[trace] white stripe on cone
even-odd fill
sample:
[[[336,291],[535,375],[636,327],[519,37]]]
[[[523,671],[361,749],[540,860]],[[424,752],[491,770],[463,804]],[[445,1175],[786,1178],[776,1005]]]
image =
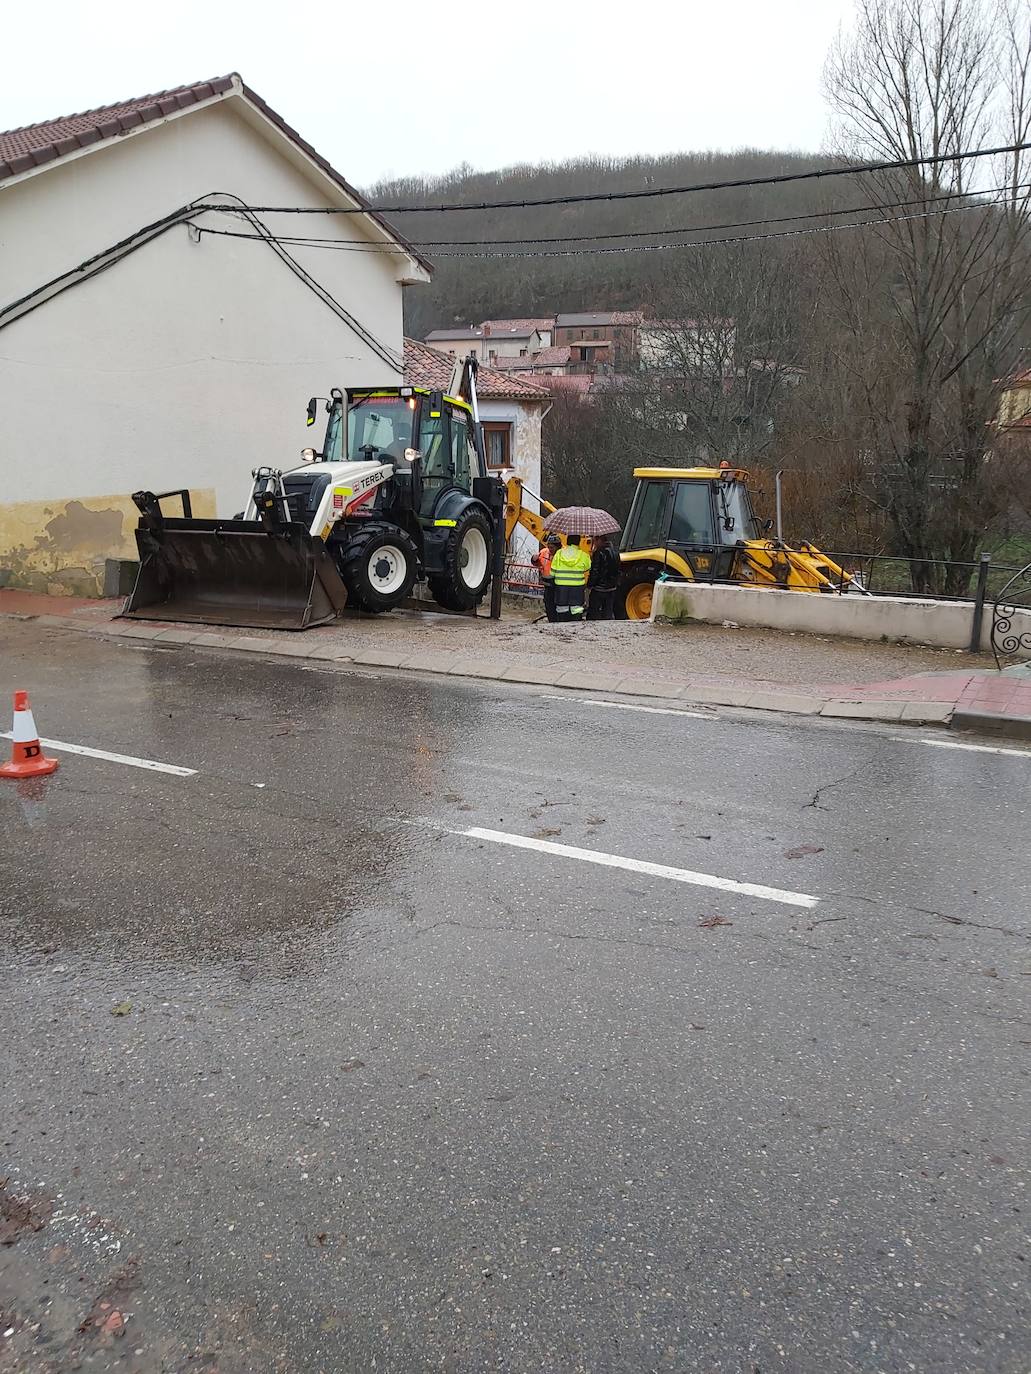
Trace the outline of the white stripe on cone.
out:
[[[38,735],[31,708],[23,710],[15,710],[14,714],[12,739],[16,743],[33,743],[38,742]]]

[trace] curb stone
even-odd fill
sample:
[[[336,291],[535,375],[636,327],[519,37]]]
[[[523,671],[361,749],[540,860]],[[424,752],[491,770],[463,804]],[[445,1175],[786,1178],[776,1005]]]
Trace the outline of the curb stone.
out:
[[[353,663],[357,667],[375,667],[496,681],[561,687],[565,689],[679,701],[687,705],[722,706],[780,713],[920,725],[934,725],[981,731],[1031,740],[1031,717],[1011,717],[953,709],[953,703],[885,700],[860,701],[730,685],[720,686],[621,676],[616,672],[571,667],[523,664],[507,656],[487,665],[474,659],[431,651],[400,652],[366,648],[349,654],[343,645],[302,642],[295,637],[285,640],[267,640],[254,636],[206,631],[193,632],[158,622],[151,626],[139,623],[89,624],[58,616],[28,616],[41,626],[117,638],[129,638],[185,647],[222,649],[292,658]]]
[[[820,714],[826,699],[812,695],[783,692],[759,692],[752,695],[749,700],[749,706],[759,709],[797,714],[812,715]]]
[[[1031,740],[1031,716],[1017,715],[1006,715],[959,707],[952,714],[951,726],[953,730],[968,731],[975,731],[1018,740]]]
[[[888,700],[860,702],[843,700],[830,700],[821,708],[821,717],[898,722],[902,721],[905,702],[893,701]]]

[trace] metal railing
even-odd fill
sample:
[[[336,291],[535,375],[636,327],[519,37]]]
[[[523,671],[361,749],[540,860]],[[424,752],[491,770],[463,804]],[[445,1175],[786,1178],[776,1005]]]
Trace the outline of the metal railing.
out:
[[[974,600],[983,581],[983,595],[990,597],[1010,576],[1019,571],[1017,566],[992,562],[990,553],[981,553],[976,560],[913,559],[895,555],[842,552],[821,549],[822,553],[860,581],[864,590],[870,594],[950,601]],[[838,590],[847,592],[848,586],[839,583]],[[955,586],[955,591],[945,590]]]
[[[1011,658],[1018,661],[1026,657],[1031,659],[1031,628],[1024,629],[1025,615],[1031,627],[1031,562],[1017,571],[1000,589],[994,601],[990,642],[997,667],[1001,669],[1003,658]]]
[[[1023,575],[1031,588],[1028,570],[1013,565],[992,563],[990,554],[982,552],[976,561],[917,559],[885,554],[847,553],[821,549],[820,553],[843,570],[830,594],[857,594],[971,604],[971,630],[968,652],[980,653],[985,603],[992,602],[998,607],[1002,589],[1014,587]],[[716,584],[737,582],[731,574],[729,559],[711,556],[711,546],[697,545],[697,552],[706,558],[706,566],[696,568],[694,580]],[[674,550],[668,543],[665,548],[667,568],[665,575],[669,580],[680,580],[680,575],[667,567],[671,551],[691,558],[694,546],[678,544]],[[962,591],[944,591],[948,586],[963,587]],[[993,614],[993,636],[998,615],[997,609]],[[913,583],[924,583],[926,590],[915,588]]]
[[[537,569],[532,564],[506,557],[503,581],[503,589],[508,594],[526,596],[536,600],[543,600],[543,589],[540,583]]]

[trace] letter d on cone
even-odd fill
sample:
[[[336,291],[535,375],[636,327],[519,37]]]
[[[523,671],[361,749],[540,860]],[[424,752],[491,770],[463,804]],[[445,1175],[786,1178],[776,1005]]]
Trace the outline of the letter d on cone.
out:
[[[10,762],[0,766],[0,777],[21,778],[51,774],[57,769],[59,761],[43,754],[26,691],[15,691],[14,696],[14,715],[12,737],[12,756]]]

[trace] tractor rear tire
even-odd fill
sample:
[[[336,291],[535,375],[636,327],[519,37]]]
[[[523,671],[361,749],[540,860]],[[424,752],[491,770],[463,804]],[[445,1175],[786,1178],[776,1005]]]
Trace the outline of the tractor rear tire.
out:
[[[348,537],[331,547],[339,570],[348,592],[348,604],[358,609],[377,614],[397,608],[410,594],[417,575],[418,554],[415,544],[408,534],[396,525],[371,521],[357,531],[348,531]]]
[[[449,536],[444,555],[444,573],[428,578],[431,593],[438,604],[447,609],[461,611],[473,609],[481,602],[490,584],[493,564],[493,536],[490,523],[482,511],[472,508],[465,511],[458,519]]]
[[[645,563],[625,566],[618,581],[614,606],[614,615],[616,620],[646,620],[650,617],[654,584],[662,570],[659,566]]]

